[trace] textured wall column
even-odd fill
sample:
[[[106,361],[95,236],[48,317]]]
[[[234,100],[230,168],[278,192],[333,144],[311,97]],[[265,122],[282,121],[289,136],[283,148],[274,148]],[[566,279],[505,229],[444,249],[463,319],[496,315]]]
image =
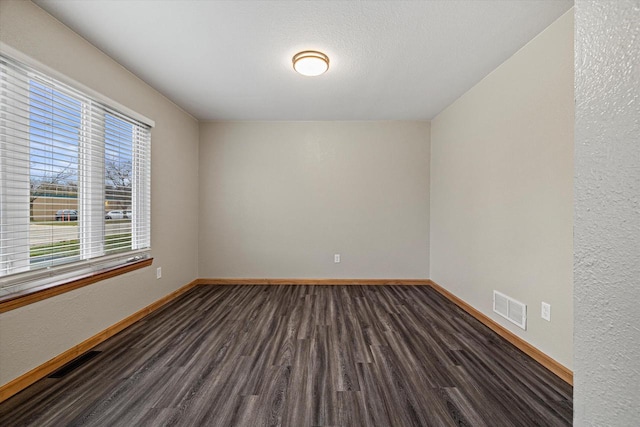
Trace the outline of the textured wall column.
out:
[[[576,113],[575,146],[574,308],[575,312],[574,363],[574,421],[577,426],[637,426],[640,419],[640,90],[640,0],[592,1],[577,0],[575,6],[575,76]]]

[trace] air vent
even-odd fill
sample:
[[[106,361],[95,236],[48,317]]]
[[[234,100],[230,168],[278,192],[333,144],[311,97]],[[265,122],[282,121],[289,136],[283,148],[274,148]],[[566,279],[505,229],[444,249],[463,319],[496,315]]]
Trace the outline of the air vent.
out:
[[[526,305],[506,295],[494,290],[493,295],[493,311],[515,324],[521,328],[526,330]]]
[[[49,376],[48,378],[61,378],[83,365],[93,358],[101,353],[101,351],[96,351],[92,350],[87,352],[80,356],[74,359],[60,368]]]

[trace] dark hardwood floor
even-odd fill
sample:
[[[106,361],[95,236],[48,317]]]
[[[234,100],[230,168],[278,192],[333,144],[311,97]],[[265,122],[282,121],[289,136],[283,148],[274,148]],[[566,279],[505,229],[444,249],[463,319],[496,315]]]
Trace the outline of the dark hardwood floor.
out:
[[[45,378],[0,405],[0,426],[59,426],[72,425],[115,426],[235,426],[491,426],[541,426],[572,425],[572,388],[428,287],[388,286],[245,286],[198,286],[95,348],[100,353],[60,378]]]

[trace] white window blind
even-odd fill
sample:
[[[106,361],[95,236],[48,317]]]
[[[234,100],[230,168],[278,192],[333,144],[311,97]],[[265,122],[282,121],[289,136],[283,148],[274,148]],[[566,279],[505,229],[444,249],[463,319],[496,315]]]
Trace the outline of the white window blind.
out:
[[[74,277],[148,256],[150,245],[150,125],[119,111],[117,107],[60,81],[8,56],[0,55],[0,296]]]

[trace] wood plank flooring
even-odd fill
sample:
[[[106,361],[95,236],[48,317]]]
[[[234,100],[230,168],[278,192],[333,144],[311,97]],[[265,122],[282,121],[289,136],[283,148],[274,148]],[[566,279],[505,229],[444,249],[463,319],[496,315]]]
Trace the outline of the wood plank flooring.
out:
[[[201,426],[551,426],[572,425],[572,388],[427,286],[246,286],[198,286],[95,348],[101,353],[61,378],[45,378],[0,405],[0,426]]]

